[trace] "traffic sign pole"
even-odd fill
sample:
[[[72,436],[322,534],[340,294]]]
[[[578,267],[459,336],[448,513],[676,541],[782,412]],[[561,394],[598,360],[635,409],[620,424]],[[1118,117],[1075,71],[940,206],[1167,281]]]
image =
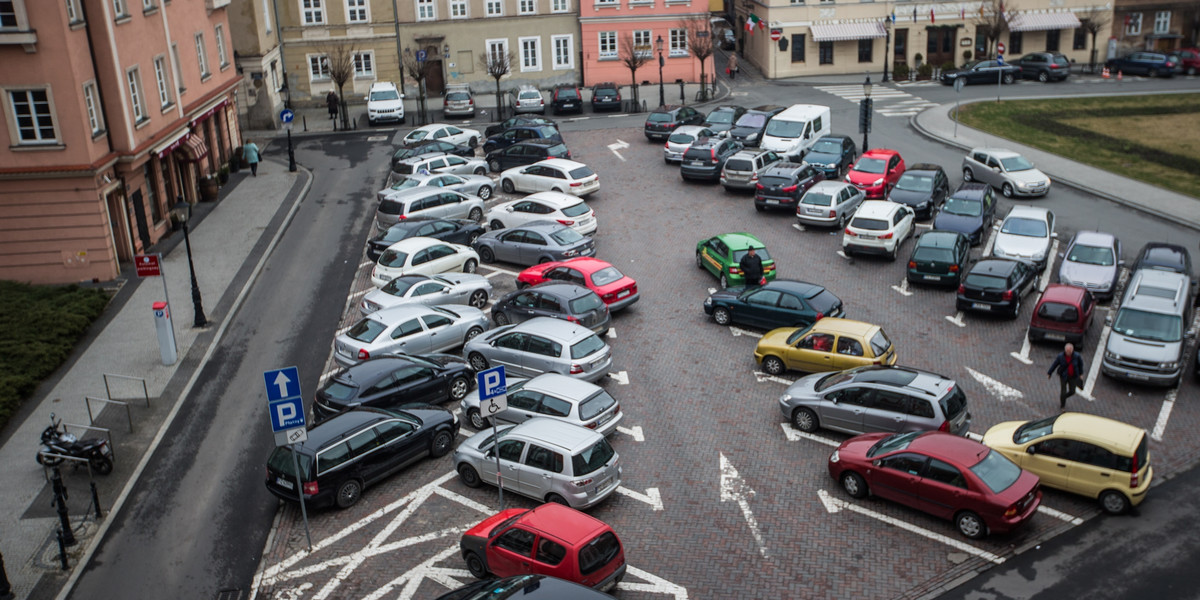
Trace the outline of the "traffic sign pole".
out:
[[[504,507],[503,494],[503,482],[498,449],[498,430],[495,415],[507,409],[507,388],[505,371],[503,365],[477,372],[477,384],[480,401],[480,411],[482,415],[485,408],[492,423],[493,435],[493,443],[492,450],[496,463],[497,486],[499,491],[499,502],[502,511]]]
[[[999,46],[1000,53],[997,54],[998,70],[997,104],[1000,102],[1001,88],[1004,69],[1003,70],[1004,63],[1002,51],[1004,47],[1001,43]]]
[[[298,497],[302,513],[302,518],[304,523],[309,552],[312,553],[312,547],[310,530],[307,515],[302,483],[298,463],[296,444],[290,446],[295,477],[297,487]]]
[[[311,537],[297,452],[297,444],[307,439],[306,430],[306,420],[297,367],[282,368],[263,372],[268,404],[268,411],[277,446],[288,446],[291,452],[298,499],[300,504],[309,550],[312,550]],[[290,111],[285,110],[280,115],[290,121]],[[298,429],[300,435],[292,435]]]

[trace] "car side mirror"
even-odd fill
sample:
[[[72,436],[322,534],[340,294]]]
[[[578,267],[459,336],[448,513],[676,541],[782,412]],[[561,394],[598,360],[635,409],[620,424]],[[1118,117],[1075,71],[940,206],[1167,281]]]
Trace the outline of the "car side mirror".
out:
[[[872,465],[875,467],[880,467],[881,465],[881,460],[876,459],[878,460],[872,460]]]
[[[364,100],[369,101],[370,99],[369,95],[363,97]]]
[[[1000,167],[996,166],[994,166],[989,168],[995,172],[1000,172]]]
[[[728,138],[730,134],[728,130],[724,131],[723,131],[718,134],[718,137],[723,138]]]
[[[448,294],[452,291],[448,288],[444,288],[441,293],[444,294]]]
[[[514,207],[512,206],[508,206],[510,207],[506,207],[506,211],[509,212],[514,212]]]
[[[1026,448],[1026,452],[1031,455],[1037,454],[1036,453],[1037,446],[1038,445],[1035,444],[1031,445]]]
[[[1050,236],[1053,238],[1057,238],[1058,237],[1058,233],[1056,232],[1051,232]]]

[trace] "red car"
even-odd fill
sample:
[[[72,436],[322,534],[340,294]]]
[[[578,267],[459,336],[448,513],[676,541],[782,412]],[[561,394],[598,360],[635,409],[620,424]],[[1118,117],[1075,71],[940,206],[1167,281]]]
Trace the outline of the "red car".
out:
[[[1091,323],[1096,302],[1088,290],[1074,286],[1059,284],[1051,284],[1044,291],[1034,310],[1028,334],[1030,341],[1047,341],[1081,343]]]
[[[879,198],[886,198],[889,193],[905,170],[905,163],[897,151],[885,149],[872,149],[863,153],[847,173],[845,180],[864,192],[866,199]]]
[[[1200,72],[1200,49],[1190,48],[1186,48],[1173,51],[1170,53],[1178,57],[1178,61],[1183,73],[1190,76]]]
[[[851,497],[862,498],[870,494],[897,502],[953,522],[962,535],[978,540],[990,533],[1006,533],[1031,518],[1042,500],[1038,477],[1022,469],[1003,455],[974,440],[942,432],[928,431],[898,434],[874,433],[857,436],[843,442],[829,458],[829,471]]]
[[[561,262],[555,261],[543,263],[527,268],[518,275],[517,281],[518,289],[553,280],[565,281],[586,287],[600,296],[612,313],[639,301],[639,294],[636,281],[632,278],[624,275],[609,263],[590,257],[577,257]]]
[[[515,508],[501,511],[465,532],[460,542],[461,551],[470,573],[479,579],[527,574],[548,575],[594,588],[604,592],[612,590],[623,577],[627,569],[622,546],[614,531],[605,523],[570,507],[548,502],[532,510]]]

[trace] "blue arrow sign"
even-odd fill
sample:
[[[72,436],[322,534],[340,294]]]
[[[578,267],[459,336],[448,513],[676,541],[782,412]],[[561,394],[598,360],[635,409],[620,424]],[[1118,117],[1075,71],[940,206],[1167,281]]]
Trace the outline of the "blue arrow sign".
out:
[[[1002,54],[998,54],[997,57],[997,61],[999,66],[1004,66],[1005,64],[1004,58]]]
[[[506,378],[505,371],[503,366],[497,366],[492,368],[481,371],[477,373],[477,381],[480,401],[485,401],[498,396],[506,394]]]
[[[298,372],[298,367],[293,367],[264,371],[264,378],[268,401],[270,403],[292,398],[299,398],[301,394]]]
[[[294,112],[289,109],[283,109],[280,113],[280,118],[283,123],[289,123],[293,121],[294,117]]]
[[[273,432],[278,432],[305,427],[305,414],[302,399],[298,397],[294,397],[270,403],[269,410]]]

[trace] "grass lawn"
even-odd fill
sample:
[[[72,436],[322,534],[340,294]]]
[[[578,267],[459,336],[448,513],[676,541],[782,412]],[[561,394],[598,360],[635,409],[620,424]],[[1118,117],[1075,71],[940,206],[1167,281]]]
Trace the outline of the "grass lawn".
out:
[[[1196,94],[1158,95],[1010,101],[973,103],[962,108],[960,120],[966,125],[1099,168],[1191,196],[1200,196],[1200,97]]]
[[[0,280],[0,429],[4,426],[24,400],[35,391],[38,384],[53,373],[66,359],[80,338],[94,320],[101,315],[109,300],[108,295],[101,289],[87,289],[76,286],[35,286]]]

